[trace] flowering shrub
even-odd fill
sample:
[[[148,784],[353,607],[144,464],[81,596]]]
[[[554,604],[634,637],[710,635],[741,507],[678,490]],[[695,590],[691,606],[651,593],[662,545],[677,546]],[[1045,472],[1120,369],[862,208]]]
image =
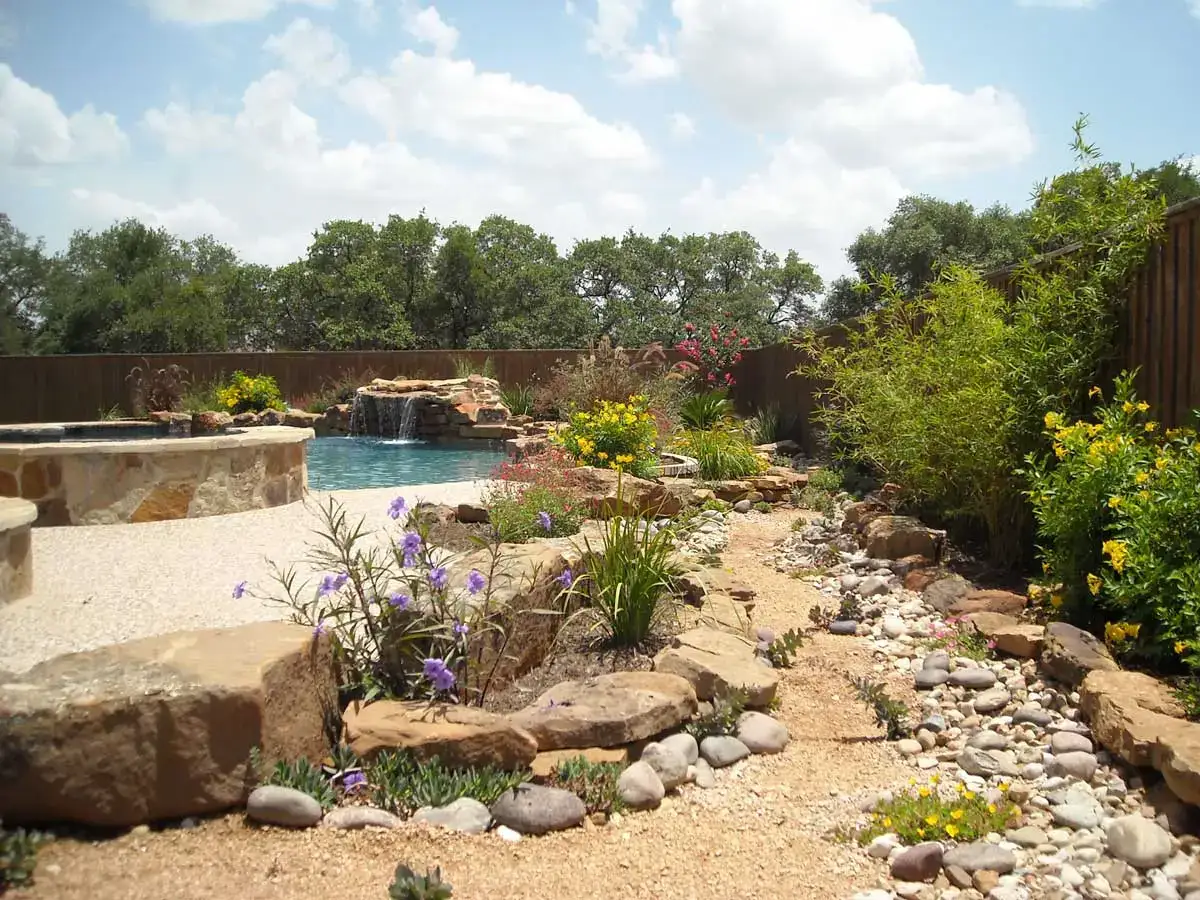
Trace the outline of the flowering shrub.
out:
[[[632,395],[646,396],[651,411],[671,420],[681,386],[678,376],[668,372],[668,361],[662,346],[655,343],[637,351],[614,347],[608,337],[602,337],[591,351],[573,360],[560,362],[553,367],[548,377],[537,384],[533,391],[533,414],[565,418],[575,411],[589,409],[601,399],[619,403]]]
[[[990,796],[972,791],[959,781],[951,791],[935,774],[928,785],[917,786],[914,778],[908,788],[894,793],[890,798],[877,803],[871,815],[871,823],[858,834],[864,844],[883,834],[895,834],[907,845],[946,839],[965,843],[978,840],[993,832],[1002,832],[1020,817],[1020,808],[1006,800],[1008,785],[1002,782],[998,787],[998,796]]]
[[[929,648],[944,649],[953,656],[958,656],[981,660],[988,658],[996,643],[987,639],[976,630],[972,625],[957,618],[953,617],[946,620],[944,627],[935,627],[928,643]]]
[[[216,390],[217,401],[230,412],[234,414],[246,412],[259,412],[270,409],[281,410],[286,409],[278,384],[273,377],[265,375],[250,376],[238,370],[233,375],[227,385]]]
[[[388,697],[482,704],[508,637],[494,620],[493,594],[501,561],[498,546],[490,546],[480,568],[455,573],[455,557],[431,543],[429,519],[398,496],[387,509],[400,531],[387,533],[385,542],[364,526],[364,520],[350,521],[344,508],[331,498],[321,509],[320,543],[311,546],[304,562],[311,568],[325,573],[314,587],[309,580],[300,581],[294,567],[274,573],[283,595],[262,595],[262,599],[289,607],[292,621],[313,628],[314,638],[328,637],[343,675],[345,690],[366,700]],[[258,596],[244,580],[233,587],[233,597]]]
[[[733,326],[726,327],[713,322],[706,330],[697,328],[693,323],[686,323],[684,327],[687,336],[675,346],[685,359],[676,367],[688,376],[695,386],[700,388],[731,387],[736,384],[734,369],[742,359],[742,352],[749,344],[749,338],[739,335],[738,329]],[[731,318],[731,314],[725,313],[726,320]]]
[[[1047,430],[1052,439],[1053,458],[1030,460],[1031,499],[1035,512],[1048,586],[1040,586],[1034,593],[1048,593],[1052,607],[1098,633],[1103,623],[1106,639],[1124,656],[1164,665],[1200,666],[1200,492],[1200,445],[1192,428],[1162,432],[1156,422],[1145,419],[1147,404],[1137,401],[1130,376],[1117,378],[1114,399],[1097,410],[1094,422],[1066,422],[1054,412],[1046,415]]]
[[[654,417],[649,413],[645,396],[633,395],[625,402],[598,401],[590,411],[578,411],[571,414],[567,428],[553,436],[553,440],[583,465],[623,470],[639,477],[651,477],[657,458],[656,449],[657,433]]]
[[[560,451],[543,454],[521,463],[506,462],[493,471],[491,484],[483,493],[482,501],[489,513],[489,519],[499,541],[520,543],[539,537],[559,537],[577,533],[585,518],[586,509],[577,480],[572,477],[572,461]]]

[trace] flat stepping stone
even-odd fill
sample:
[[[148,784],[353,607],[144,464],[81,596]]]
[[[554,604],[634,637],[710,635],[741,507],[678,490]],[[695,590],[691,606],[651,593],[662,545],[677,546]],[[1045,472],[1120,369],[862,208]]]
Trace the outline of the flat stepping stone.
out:
[[[769,706],[775,696],[780,678],[778,671],[760,664],[755,657],[754,644],[744,638],[711,628],[698,628],[676,636],[671,647],[660,652],[654,659],[654,672],[676,675],[686,679],[695,688],[695,695],[701,700],[708,700],[742,689],[747,693],[747,706],[760,708]]]
[[[573,748],[615,747],[647,739],[679,727],[690,719],[697,710],[697,694],[688,680],[675,673],[638,671],[613,673],[577,681],[563,682],[548,690],[529,706],[509,716],[511,724],[534,736],[538,749],[543,751]]]

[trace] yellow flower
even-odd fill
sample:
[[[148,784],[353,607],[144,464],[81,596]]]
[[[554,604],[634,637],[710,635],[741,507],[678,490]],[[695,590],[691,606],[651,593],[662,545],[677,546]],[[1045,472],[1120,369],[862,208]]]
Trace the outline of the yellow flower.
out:
[[[989,813],[995,814],[997,808],[996,808],[995,804],[989,804],[987,808]]]
[[[1102,583],[1101,579],[1096,574],[1089,573],[1087,576],[1087,582],[1090,593],[1094,596],[1098,596]]]
[[[1123,411],[1128,415],[1132,415],[1136,408],[1134,404],[1129,401],[1125,401],[1122,407]]]
[[[1135,477],[1135,482],[1140,485],[1148,483],[1149,478],[1149,474],[1146,472],[1139,472]]]
[[[1176,641],[1174,645],[1174,651],[1177,655],[1181,655],[1185,652],[1187,648],[1186,644],[1182,641]]]
[[[956,836],[959,832],[959,828],[953,824],[947,824],[944,829],[947,835],[952,838]]]
[[[1155,431],[1157,427],[1157,423],[1153,422],[1148,422],[1144,424],[1144,429],[1147,433],[1151,433]]]
[[[931,794],[930,788],[925,787],[921,787],[918,792],[919,796],[923,798],[928,798]]]
[[[1067,450],[1065,446],[1056,442],[1053,446],[1054,452],[1057,458],[1062,459],[1067,455]]]
[[[960,809],[956,809],[951,813],[951,817],[955,820],[961,820],[965,815],[964,811]]]
[[[1166,468],[1167,464],[1167,460],[1165,456],[1160,456],[1155,460],[1155,465],[1156,469],[1161,471]]]
[[[1136,638],[1140,632],[1140,623],[1125,623],[1124,628],[1126,633],[1129,637]]]
[[[1101,389],[1097,386],[1092,386],[1090,389],[1088,394],[1089,398],[1093,398],[1101,395]]]
[[[1010,786],[1008,782],[1000,782],[997,787],[1002,792],[1007,792]]]
[[[1044,423],[1047,428],[1056,428],[1060,426],[1062,422],[1062,416],[1056,412],[1047,412],[1044,417]]]
[[[956,789],[961,795],[965,790],[965,786],[960,782],[956,784]]]
[[[884,827],[889,828],[892,826],[892,819],[889,817],[885,817],[882,823]]]
[[[917,835],[920,837],[924,837],[925,833],[924,829],[919,828],[917,831]]]
[[[1109,497],[1107,506],[1114,509],[1119,507],[1123,501],[1119,495],[1114,495]]]
[[[1053,593],[1050,598],[1050,603],[1052,607],[1057,608],[1061,607],[1064,601],[1064,599],[1062,595],[1058,593]]]
[[[935,785],[940,783],[940,776],[936,774],[930,777],[930,782]]]
[[[608,459],[608,454],[602,451],[597,454],[597,458],[603,461]]]
[[[976,794],[972,791],[967,790],[964,794],[964,799],[971,800],[975,799]]]
[[[935,814],[932,814],[924,818],[925,823],[929,825],[933,826],[937,825],[939,821],[939,817]]]
[[[1042,570],[1044,574],[1048,575],[1050,572],[1050,565],[1048,561],[1044,561],[1042,564]]]
[[[1115,571],[1119,573],[1123,571],[1128,554],[1127,547],[1124,541],[1112,540],[1108,540],[1102,543],[1102,552],[1110,558],[1110,564]]]
[[[1035,584],[1030,584],[1027,590],[1028,595],[1031,599],[1036,600],[1040,598],[1046,591],[1046,590],[1043,586]]]
[[[1141,412],[1145,412],[1149,409],[1149,405],[1146,401],[1141,401],[1136,404],[1136,409]]]

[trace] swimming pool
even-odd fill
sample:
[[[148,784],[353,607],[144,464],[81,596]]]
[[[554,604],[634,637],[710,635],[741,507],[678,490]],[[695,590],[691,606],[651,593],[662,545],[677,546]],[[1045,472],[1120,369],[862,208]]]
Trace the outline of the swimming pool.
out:
[[[308,484],[310,490],[320,491],[401,486],[415,484],[430,484],[486,478],[507,457],[500,445],[477,449],[408,440],[391,440],[360,437],[321,437],[309,441],[307,450]]]

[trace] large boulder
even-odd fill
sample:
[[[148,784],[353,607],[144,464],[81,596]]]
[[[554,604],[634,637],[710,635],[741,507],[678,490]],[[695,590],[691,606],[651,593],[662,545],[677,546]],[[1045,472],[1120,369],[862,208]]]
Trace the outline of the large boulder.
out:
[[[877,500],[864,500],[850,504],[844,511],[842,526],[843,531],[861,533],[871,522],[880,517],[890,515],[891,511],[887,505]]]
[[[952,616],[965,616],[977,613],[986,613],[1001,614],[1013,616],[1018,615],[1026,608],[1027,596],[1003,590],[976,590],[966,594],[960,599],[951,604],[948,611]]]
[[[677,494],[667,490],[663,485],[610,469],[590,467],[580,467],[572,471],[572,477],[579,485],[591,513],[595,518],[608,518],[619,515],[639,515],[674,516],[682,509],[682,501]]]
[[[963,618],[982,635],[992,642],[997,650],[1003,653],[1021,658],[1033,659],[1040,656],[1044,638],[1044,626],[1036,624],[1022,622],[1005,614],[993,612],[977,612],[968,614]]]
[[[328,750],[326,724],[338,713],[330,643],[303,626],[269,621],[232,628],[175,633],[53,658],[0,686],[0,818],[11,824],[64,821],[103,826],[122,826],[216,812],[243,804],[252,785],[249,759],[252,748],[259,747],[265,760],[321,759]]]
[[[1103,643],[1093,635],[1065,622],[1055,622],[1048,625],[1045,630],[1040,664],[1052,677],[1072,687],[1078,687],[1089,673],[1096,670],[1115,671],[1119,668]]]
[[[1101,745],[1133,766],[1148,767],[1152,765],[1153,754],[1159,735],[1183,719],[1184,711],[1167,685],[1143,673],[1100,669],[1091,672],[1084,678],[1080,687],[1080,710],[1087,718],[1094,735]]]
[[[344,715],[345,739],[353,751],[362,758],[370,758],[385,749],[406,749],[419,759],[426,760],[436,757],[450,767],[464,767],[490,765],[509,770],[525,768],[532,762],[538,751],[537,742],[531,734],[503,717],[478,708],[453,704],[382,700],[364,706],[352,705]]]
[[[691,683],[699,699],[707,700],[727,694],[732,690],[741,689],[746,691],[748,705],[752,707],[766,707],[773,701],[780,678],[778,672],[756,660],[754,644],[747,639],[721,630],[700,627],[676,636],[671,647],[660,652],[654,659],[655,671],[681,676]]]
[[[936,560],[940,558],[940,550],[945,533],[930,529],[914,518],[905,516],[885,515],[873,519],[867,524],[863,533],[863,545],[869,557],[879,559],[897,559],[912,555],[920,555]]]
[[[954,604],[972,592],[974,588],[970,581],[957,574],[952,574],[937,578],[923,588],[923,599],[925,603],[940,612],[947,613]]]
[[[697,710],[697,697],[691,685],[683,678],[659,672],[627,671],[562,683],[544,693],[534,703],[509,717],[514,725],[531,733],[541,751],[573,748],[616,747],[649,738],[679,726],[688,720]]]

